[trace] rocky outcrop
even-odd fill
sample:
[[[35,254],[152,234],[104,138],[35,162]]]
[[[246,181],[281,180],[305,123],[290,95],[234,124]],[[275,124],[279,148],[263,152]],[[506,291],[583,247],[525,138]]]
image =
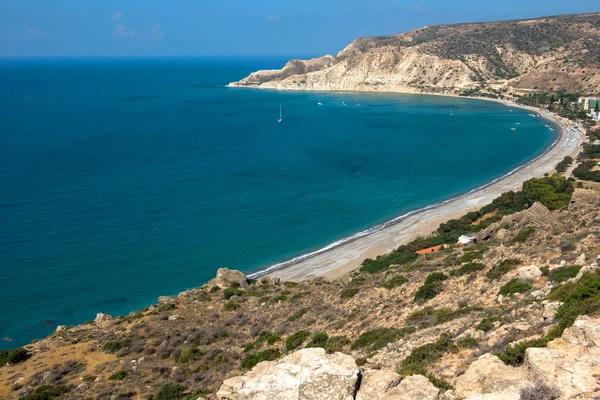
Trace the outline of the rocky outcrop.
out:
[[[341,353],[326,355],[325,350],[318,348],[311,348],[297,351],[277,361],[259,363],[249,372],[244,375],[225,380],[217,394],[217,398],[221,400],[266,400],[270,399],[289,400],[315,400],[319,399],[342,400],[353,400],[359,379],[359,370],[353,358]]]
[[[359,390],[356,396],[356,400],[437,400],[440,392],[426,377],[420,375],[413,375],[402,379],[400,375],[392,371],[382,370],[363,371],[362,381]]]
[[[245,86],[285,90],[349,90],[454,93],[488,86],[497,89],[511,88],[517,90],[529,89],[552,90],[564,89],[570,92],[600,92],[600,71],[597,64],[598,50],[585,44],[587,40],[598,42],[600,33],[596,28],[600,23],[600,14],[582,14],[520,21],[508,21],[484,23],[430,26],[407,33],[390,36],[370,37],[357,39],[335,56],[328,55],[310,60],[291,60],[280,70],[259,71],[238,82],[233,82],[229,86]]]
[[[467,371],[456,380],[456,395],[467,400],[513,400],[520,400],[521,390],[539,385],[556,388],[562,399],[579,398],[592,398],[600,394],[600,318],[579,317],[571,328],[566,329],[562,337],[549,343],[546,348],[530,348],[526,350],[525,363],[521,368],[507,366],[493,354],[485,354],[471,364]]]
[[[520,229],[528,225],[532,225],[538,227],[543,227],[552,223],[552,213],[545,206],[538,202],[535,202],[529,209],[505,216],[498,222],[491,225],[477,234],[477,242],[486,241],[494,237],[502,229],[507,226],[514,230]]]
[[[245,274],[239,271],[235,270],[231,270],[227,268],[220,268],[217,272],[217,274],[215,278],[209,282],[209,286],[218,286],[222,288],[226,288],[232,286],[238,286],[242,288],[246,288],[249,286],[248,279]]]

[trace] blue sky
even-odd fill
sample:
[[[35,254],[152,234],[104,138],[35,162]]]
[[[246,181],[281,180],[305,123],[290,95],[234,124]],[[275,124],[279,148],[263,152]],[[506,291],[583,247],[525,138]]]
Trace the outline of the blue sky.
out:
[[[394,0],[192,0],[0,0],[0,56],[154,56],[185,55],[319,55],[327,53],[336,53],[357,37],[398,33],[433,24],[524,18],[568,13],[597,12],[600,7],[598,1],[562,0],[453,0],[406,1]]]

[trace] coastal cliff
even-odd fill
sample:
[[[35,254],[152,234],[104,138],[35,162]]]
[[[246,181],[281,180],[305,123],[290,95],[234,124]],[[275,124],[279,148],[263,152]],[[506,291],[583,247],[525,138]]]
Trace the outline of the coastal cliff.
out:
[[[456,94],[485,90],[521,93],[531,91],[563,91],[581,93],[600,93],[600,13],[540,18],[528,20],[431,26],[398,35],[369,37],[357,39],[335,56],[329,55],[310,60],[291,60],[280,70],[259,71],[238,82],[230,83],[231,87],[251,87],[282,90],[332,90]]]

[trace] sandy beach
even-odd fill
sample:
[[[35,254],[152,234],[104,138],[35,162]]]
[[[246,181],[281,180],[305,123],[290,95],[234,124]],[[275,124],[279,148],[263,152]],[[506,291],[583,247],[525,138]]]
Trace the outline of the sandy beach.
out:
[[[320,276],[330,279],[342,278],[360,266],[363,260],[387,253],[400,246],[420,236],[427,236],[437,229],[440,224],[448,220],[462,216],[467,212],[481,208],[503,193],[510,190],[519,190],[526,180],[552,172],[557,163],[563,160],[566,155],[575,156],[580,150],[584,139],[583,134],[567,128],[576,126],[569,121],[536,108],[518,105],[508,101],[492,100],[503,103],[508,107],[525,109],[559,127],[557,138],[553,145],[543,154],[505,176],[480,188],[435,207],[415,212],[377,231],[323,250],[301,260],[284,263],[274,266],[272,271],[268,275],[286,281],[298,281]]]

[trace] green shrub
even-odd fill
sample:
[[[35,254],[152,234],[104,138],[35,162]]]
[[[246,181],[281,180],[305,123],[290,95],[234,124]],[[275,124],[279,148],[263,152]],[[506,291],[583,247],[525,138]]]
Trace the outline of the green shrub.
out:
[[[120,370],[110,375],[108,379],[111,380],[123,380],[128,375],[127,371],[123,370]]]
[[[483,255],[484,254],[478,251],[470,251],[464,253],[461,258],[461,263],[469,263],[477,259],[480,259]]]
[[[357,288],[345,288],[340,292],[340,296],[342,299],[351,298],[355,296],[359,291],[359,289]]]
[[[427,374],[426,376],[429,381],[442,392],[443,392],[454,389],[450,383],[431,374]]]
[[[403,275],[396,275],[382,284],[381,283],[381,287],[390,290],[394,288],[402,286],[404,283],[408,282],[408,279]]]
[[[444,281],[448,279],[448,276],[446,274],[439,272],[435,272],[428,275],[424,283],[427,284],[435,283]]]
[[[418,302],[425,302],[435,297],[443,291],[443,286],[441,282],[435,282],[433,283],[425,284],[418,289],[414,296],[414,300]]]
[[[268,349],[259,353],[246,355],[242,361],[241,366],[244,369],[250,370],[259,363],[265,361],[272,361],[277,359],[281,357],[281,353],[279,349]]]
[[[522,264],[522,261],[517,259],[505,259],[497,265],[490,270],[487,274],[488,279],[493,280],[499,279],[501,277],[512,270],[514,270],[517,266]]]
[[[543,337],[543,338],[525,341],[510,345],[505,348],[503,352],[495,354],[506,364],[513,366],[519,366],[523,363],[525,356],[526,349],[532,347],[545,347],[549,341],[548,338]]]
[[[180,400],[184,399],[187,395],[186,394],[186,387],[179,383],[175,382],[171,382],[163,385],[158,391],[156,396],[156,400]]]
[[[443,308],[435,309],[431,307],[427,307],[422,310],[414,312],[407,317],[407,324],[414,326],[421,329],[438,325],[455,319],[472,312],[480,309],[476,308],[466,307],[455,311],[449,308]]]
[[[110,353],[114,353],[124,348],[126,343],[122,340],[119,340],[115,341],[110,341],[104,344],[102,349],[106,352]]]
[[[329,338],[325,344],[324,348],[327,353],[331,354],[337,352],[343,352],[347,346],[351,344],[351,340],[344,336],[335,336]]]
[[[301,330],[293,334],[286,339],[286,351],[292,351],[296,349],[309,337],[309,333],[305,331]]]
[[[232,301],[231,301],[224,303],[223,309],[226,311],[234,311],[238,309],[240,305]]]
[[[197,348],[186,348],[181,351],[181,354],[177,357],[175,361],[180,364],[185,364],[189,362],[190,361],[195,361],[200,359],[204,353],[203,352],[203,351]]]
[[[290,322],[293,322],[299,319],[303,316],[308,312],[308,309],[306,308],[302,308],[294,314],[288,318],[289,323]]]
[[[445,354],[457,351],[457,348],[449,336],[442,334],[436,342],[427,344],[413,349],[410,355],[401,362],[398,373],[404,377],[416,374],[427,375],[427,366],[435,362]]]
[[[223,297],[227,300],[234,296],[238,296],[242,295],[243,291],[236,287],[232,287],[225,289],[223,292]]]
[[[315,347],[319,347],[324,348],[329,338],[328,334],[325,332],[320,332],[313,334],[313,335],[310,342],[308,343],[306,347],[310,348]]]
[[[525,293],[533,288],[531,284],[520,279],[516,278],[510,281],[501,287],[499,293],[504,296],[511,296],[517,293]]]
[[[386,346],[387,344],[403,337],[407,334],[413,333],[416,329],[412,328],[405,328],[401,329],[389,328],[377,328],[375,329],[361,334],[354,342],[351,347],[351,350],[354,350],[366,348],[372,351],[378,350]]]
[[[550,280],[557,282],[563,282],[571,278],[576,277],[582,267],[583,266],[564,266],[566,267],[561,267],[548,272],[548,276]]]
[[[482,320],[477,326],[476,329],[481,330],[485,331],[483,332],[488,332],[492,330],[494,326],[494,322],[500,321],[502,319],[498,316],[494,316],[492,317],[487,317]]]
[[[21,400],[53,400],[58,399],[64,394],[68,393],[68,388],[62,385],[58,386],[43,385],[38,387],[33,394],[27,395],[21,398]]]
[[[544,267],[540,267],[540,271],[542,272],[542,276],[547,276],[545,277],[549,276],[550,270],[549,271],[549,266],[542,266]]]
[[[455,276],[462,276],[474,273],[481,270],[485,269],[485,265],[481,263],[469,263],[462,266],[453,272],[454,277]]]
[[[511,243],[524,243],[532,236],[535,231],[535,227],[529,226],[524,228],[516,235],[515,235],[511,241]]]
[[[462,339],[458,343],[460,347],[472,349],[472,348],[476,348],[478,345],[478,341],[475,339],[469,336]]]
[[[555,169],[556,169],[556,172],[560,173],[565,172],[572,163],[573,162],[573,158],[569,156],[566,156],[562,161],[558,163]]]
[[[272,345],[277,342],[281,340],[280,336],[275,335],[269,332],[263,332],[265,331],[261,332],[257,341],[258,342],[262,343],[263,342],[267,342],[267,344]]]
[[[15,348],[15,349],[0,351],[0,366],[7,364],[14,365],[22,362],[26,360],[30,357],[29,353],[23,348]]]

